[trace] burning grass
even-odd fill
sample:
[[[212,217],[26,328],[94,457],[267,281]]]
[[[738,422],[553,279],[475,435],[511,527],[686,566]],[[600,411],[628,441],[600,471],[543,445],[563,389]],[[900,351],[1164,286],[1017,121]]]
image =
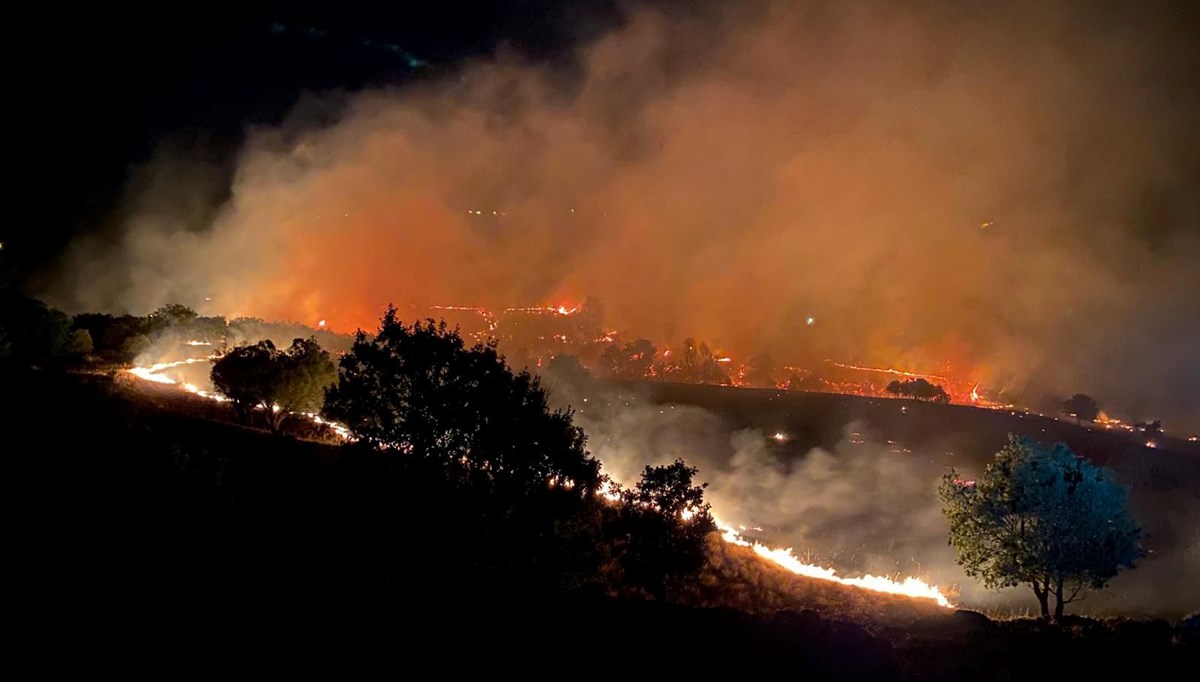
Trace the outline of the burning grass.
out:
[[[798,575],[758,555],[752,548],[728,543],[715,534],[709,540],[710,560],[696,580],[678,594],[680,601],[696,606],[732,608],[761,615],[770,615],[779,611],[810,609],[829,619],[850,620],[866,624],[901,626],[923,617],[943,615],[948,612],[932,600],[875,592],[844,584]]]

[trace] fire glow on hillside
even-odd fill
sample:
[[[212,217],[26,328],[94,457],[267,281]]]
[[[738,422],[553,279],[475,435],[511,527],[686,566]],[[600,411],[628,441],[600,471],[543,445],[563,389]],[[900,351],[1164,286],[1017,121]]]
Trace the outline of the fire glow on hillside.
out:
[[[498,339],[501,352],[512,355],[510,365],[544,368],[550,359],[561,354],[578,356],[585,367],[602,376],[595,363],[605,349],[638,339],[638,330],[606,330],[597,312],[585,302],[532,306],[512,306],[494,309],[478,305],[436,305],[412,308],[414,317],[440,317],[459,329],[463,336],[478,341]],[[922,379],[943,387],[953,402],[991,409],[1005,409],[1013,406],[984,397],[976,368],[964,370],[947,362],[936,373],[919,371],[912,367],[873,366],[856,362],[841,362],[829,359],[811,366],[780,365],[771,367],[763,366],[760,357],[739,356],[714,347],[711,361],[721,368],[721,378],[705,381],[730,386],[806,390],[872,397],[896,397],[886,391],[889,381]],[[650,380],[689,381],[678,376],[678,350],[655,338],[647,343],[654,352],[653,358],[645,358],[642,347],[630,355],[629,362],[642,368],[640,376]],[[634,378],[624,374],[619,378]]]
[[[894,580],[885,576],[867,575],[855,578],[842,577],[833,569],[803,562],[794,554],[792,548],[772,548],[757,542],[745,540],[735,528],[717,520],[718,526],[725,541],[737,545],[753,549],[755,553],[795,574],[811,578],[839,583],[873,591],[917,598],[932,599],[942,607],[951,608],[952,604],[938,588],[915,577],[906,577],[901,580]]]
[[[721,536],[726,542],[753,549],[757,555],[797,575],[819,580],[829,581],[873,591],[922,599],[931,599],[941,606],[948,608],[952,605],[939,589],[915,577],[892,579],[884,576],[866,575],[854,578],[841,577],[835,569],[803,562],[794,554],[792,548],[773,548],[763,544],[746,540],[730,525],[717,521]],[[127,371],[133,376],[145,381],[165,385],[173,385],[197,396],[225,403],[228,399],[215,393],[201,389],[194,384],[178,381],[163,373],[174,368],[214,360],[212,356],[132,367]],[[327,425],[341,438],[349,440],[352,435],[344,425],[324,420],[317,414],[303,413],[315,423]],[[608,499],[619,499],[610,487],[599,490],[600,494]],[[557,314],[571,314],[563,309],[546,309]],[[787,436],[779,432],[774,438],[781,440]]]

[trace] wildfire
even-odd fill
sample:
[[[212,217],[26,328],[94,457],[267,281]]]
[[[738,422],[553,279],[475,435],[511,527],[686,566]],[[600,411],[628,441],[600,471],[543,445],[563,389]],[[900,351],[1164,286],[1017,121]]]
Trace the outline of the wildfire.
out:
[[[209,361],[211,358],[187,358],[189,359],[171,362],[157,363],[147,367],[134,367],[128,370],[130,374],[142,379],[156,383],[173,385],[178,384],[178,382],[162,374],[164,370],[189,364]],[[190,386],[190,384],[186,384],[183,386]],[[194,345],[190,343],[187,345]]]
[[[733,527],[716,520],[724,540],[737,545],[751,548],[760,556],[796,574],[811,578],[830,581],[874,591],[917,598],[931,599],[941,606],[951,608],[949,600],[935,587],[915,577],[906,577],[901,582],[884,576],[867,575],[855,578],[841,577],[834,569],[805,563],[799,560],[790,548],[772,548],[762,544],[745,540]],[[228,401],[224,396],[203,390],[190,383],[181,383],[163,374],[165,370],[185,365],[211,361],[213,357],[180,360],[134,367],[127,370],[131,375],[147,381],[167,385],[174,385],[193,394],[216,401]],[[352,436],[344,425],[326,420],[314,413],[299,413],[319,425],[326,425],[343,439],[350,440]],[[597,491],[599,495],[613,502],[620,500],[619,488],[606,480]],[[782,442],[788,439],[788,435],[781,431],[772,435],[775,440]],[[693,512],[688,510],[684,512],[684,519],[690,518]],[[572,485],[567,480],[563,485]]]
[[[132,375],[146,381],[167,385],[173,385],[197,396],[218,402],[227,402],[228,398],[219,394],[204,390],[191,383],[182,383],[171,378],[161,372],[176,367],[214,360],[218,356],[210,356],[203,358],[192,358],[171,362],[158,363],[148,366],[136,366],[126,370]],[[342,424],[322,419],[317,413],[299,413],[318,425],[324,425],[344,440],[352,440],[349,429]],[[281,409],[277,404],[271,407],[276,413]]]
[[[933,380],[945,382],[951,381],[950,379],[937,375],[917,373],[889,368],[877,368],[847,364],[826,360],[831,364],[841,368],[862,371],[874,372],[890,374],[910,378],[923,378],[927,380]]]
[[[1125,423],[1120,419],[1110,417],[1102,410],[1094,421],[1107,430],[1111,430],[1115,428],[1131,432],[1136,430],[1134,425]]]
[[[755,553],[795,574],[811,578],[830,581],[879,592],[933,600],[939,605],[946,608],[952,608],[952,604],[937,587],[915,577],[906,577],[901,582],[884,576],[867,575],[855,578],[840,577],[834,569],[805,563],[796,557],[791,548],[771,548],[760,543],[745,540],[735,528],[717,520],[717,524],[724,540],[733,544],[753,549]]]
[[[563,305],[557,306],[512,307],[504,309],[503,313],[512,313],[516,312],[523,313],[547,313],[565,316],[574,314],[579,310],[578,306],[569,308]]]

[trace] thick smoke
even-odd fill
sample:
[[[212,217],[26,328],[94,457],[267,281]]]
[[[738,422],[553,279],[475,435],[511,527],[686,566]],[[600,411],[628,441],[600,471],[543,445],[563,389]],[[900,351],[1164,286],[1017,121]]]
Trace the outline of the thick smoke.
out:
[[[948,542],[949,527],[935,492],[941,477],[950,469],[946,453],[915,445],[910,449],[855,421],[844,426],[842,439],[830,449],[793,444],[787,432],[733,428],[712,412],[693,406],[651,404],[632,394],[615,395],[557,383],[556,403],[580,406],[575,419],[589,435],[589,449],[603,462],[605,472],[624,485],[635,484],[643,466],[664,464],[680,457],[697,466],[715,515],[726,523],[748,527],[747,536],[773,546],[790,546],[806,561],[838,569],[843,574],[915,575],[951,591],[958,605],[1004,613],[1037,613],[1037,604],[1027,586],[991,591],[963,573]],[[1200,588],[1191,577],[1200,572],[1200,514],[1196,492],[1180,485],[1180,480],[1200,481],[1200,468],[1185,462],[1157,463],[1140,452],[1113,462],[1119,482],[1131,488],[1131,508],[1148,534],[1149,555],[1134,569],[1119,574],[1107,590],[1091,592],[1068,608],[1074,613],[1179,617],[1200,606]],[[965,478],[979,477],[992,452],[961,453],[949,459]]]
[[[797,451],[758,429],[731,430],[717,415],[694,406],[641,404],[635,397],[624,397],[604,408],[578,411],[575,418],[589,435],[589,448],[603,462],[605,472],[624,485],[634,485],[644,466],[665,464],[679,457],[700,468],[700,479],[708,484],[705,497],[713,506],[713,513],[725,523],[748,528],[746,536],[773,546],[791,546],[805,562],[835,567],[845,575],[914,575],[958,590],[962,602],[973,607],[1027,608],[1032,602],[1018,591],[995,593],[982,590],[955,565],[953,550],[947,544],[948,524],[941,513],[936,494],[938,480],[944,469],[930,464],[920,455],[891,453],[888,444],[861,433],[857,424],[846,425],[845,438],[832,450]]]
[[[1035,2],[997,5],[805,3],[723,3],[689,18],[633,9],[621,28],[579,49],[577,74],[504,55],[418,87],[310,100],[278,128],[252,131],[229,186],[219,205],[196,208],[192,180],[149,182],[130,202],[127,232],[111,249],[90,243],[69,253],[52,301],[69,308],[145,311],[173,299],[210,312],[372,329],[384,304],[555,305],[593,295],[603,300],[610,326],[666,343],[691,335],[738,356],[767,351],[779,361],[803,365],[829,358],[926,368],[945,366],[1027,403],[1032,390],[1087,391],[1118,413],[1164,418],[1169,428],[1200,428],[1200,373],[1193,342],[1200,332],[1199,143],[1200,61],[1191,47],[1197,17],[1154,6]]]

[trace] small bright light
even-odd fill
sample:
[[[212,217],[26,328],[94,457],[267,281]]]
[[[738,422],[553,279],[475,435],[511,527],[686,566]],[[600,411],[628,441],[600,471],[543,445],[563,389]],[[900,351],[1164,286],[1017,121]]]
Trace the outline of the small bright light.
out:
[[[1146,442],[1145,445],[1148,448],[1156,448],[1157,446],[1156,442],[1151,440]]]
[[[322,319],[318,322],[318,327],[325,327],[326,325],[326,320]]]
[[[787,435],[781,431],[779,431],[774,434],[773,438],[779,442],[783,442],[787,440]]]
[[[810,326],[814,325],[815,319],[816,318],[809,316],[806,320],[806,324]]]

